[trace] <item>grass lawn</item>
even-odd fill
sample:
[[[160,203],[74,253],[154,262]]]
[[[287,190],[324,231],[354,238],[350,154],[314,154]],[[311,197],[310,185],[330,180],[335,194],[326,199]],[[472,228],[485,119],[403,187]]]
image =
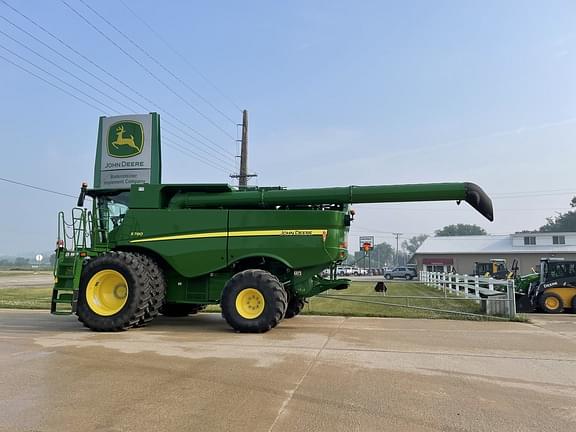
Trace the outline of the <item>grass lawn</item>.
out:
[[[50,309],[50,305],[52,292],[52,287],[20,287],[16,288],[0,288],[0,308],[29,309]]]
[[[443,292],[420,284],[407,282],[394,282],[388,283],[388,295],[384,296],[373,291],[374,282],[353,282],[349,290],[339,291],[329,291],[324,295],[338,297],[338,299],[315,297],[311,298],[303,310],[303,314],[316,315],[372,316],[381,317],[436,318],[469,318],[465,316],[385,305],[361,303],[356,301],[381,302],[406,306],[407,302],[406,298],[400,299],[390,298],[390,296],[417,296],[438,297],[439,300],[410,298],[407,303],[412,306],[426,307],[476,313],[480,312],[480,305],[475,300],[444,300]],[[33,309],[50,309],[51,287],[20,287],[16,288],[0,288],[0,308]],[[207,312],[220,312],[219,306],[209,306]],[[448,298],[460,298],[449,294]]]
[[[420,284],[411,282],[387,282],[388,291],[386,296],[372,290],[376,282],[366,282],[354,281],[349,289],[341,291],[329,291],[323,295],[339,298],[335,299],[319,296],[311,298],[304,309],[303,314],[320,315],[367,316],[386,317],[429,318],[450,318],[465,319],[474,318],[455,314],[437,312],[386,305],[362,303],[363,302],[375,302],[388,303],[394,305],[406,305],[455,311],[470,313],[480,313],[480,305],[474,300],[449,300],[463,298],[449,293],[445,300],[443,291]],[[405,298],[390,298],[394,296],[405,296],[436,297],[439,299]]]

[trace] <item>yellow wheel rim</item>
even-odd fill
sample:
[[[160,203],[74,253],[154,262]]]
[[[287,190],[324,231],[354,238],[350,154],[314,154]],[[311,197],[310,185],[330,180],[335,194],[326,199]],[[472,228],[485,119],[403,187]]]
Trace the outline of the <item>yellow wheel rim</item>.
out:
[[[101,316],[110,316],[116,314],[123,308],[127,301],[128,295],[128,284],[122,274],[114,270],[101,270],[92,276],[87,285],[86,292],[86,298],[88,305],[92,311]]]
[[[560,303],[558,299],[554,297],[550,296],[545,299],[545,303],[544,301],[546,307],[551,310],[555,310],[559,308],[560,307]]]
[[[265,299],[261,292],[254,288],[245,288],[237,294],[235,305],[236,305],[236,309],[240,316],[246,319],[254,319],[261,315],[265,307]]]

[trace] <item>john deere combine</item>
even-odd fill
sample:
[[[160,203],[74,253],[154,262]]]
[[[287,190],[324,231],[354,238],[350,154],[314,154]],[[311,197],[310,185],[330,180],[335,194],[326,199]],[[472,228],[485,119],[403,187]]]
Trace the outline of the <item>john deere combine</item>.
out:
[[[76,314],[85,326],[97,331],[116,331],[144,325],[160,313],[168,315],[188,315],[210,304],[220,304],[224,318],[235,330],[243,332],[264,332],[274,327],[284,318],[291,318],[300,312],[306,299],[329,289],[346,289],[351,281],[336,278],[335,269],[347,256],[347,235],[354,213],[348,208],[351,203],[364,203],[450,200],[467,202],[489,220],[493,219],[492,202],[479,187],[471,183],[441,183],[433,184],[349,187],[291,190],[280,188],[251,188],[239,191],[225,184],[133,184],[130,189],[82,189],[78,204],[82,208],[86,196],[92,198],[92,209],[74,208],[71,222],[67,225],[62,212],[59,217],[59,235],[52,306],[52,314]],[[320,274],[327,267],[331,275],[324,279]]]

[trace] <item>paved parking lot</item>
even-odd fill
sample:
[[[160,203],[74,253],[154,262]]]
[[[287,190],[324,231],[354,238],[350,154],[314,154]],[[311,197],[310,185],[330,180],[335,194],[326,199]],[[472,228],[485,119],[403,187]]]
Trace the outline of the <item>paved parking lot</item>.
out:
[[[146,431],[151,430],[246,431],[572,431],[576,422],[576,316],[537,316],[534,324],[490,322],[326,317],[300,317],[282,322],[277,329],[262,335],[244,335],[231,332],[217,314],[204,314],[184,319],[161,318],[147,328],[112,334],[96,333],[84,329],[73,317],[53,317],[42,311],[0,311],[0,431]]]

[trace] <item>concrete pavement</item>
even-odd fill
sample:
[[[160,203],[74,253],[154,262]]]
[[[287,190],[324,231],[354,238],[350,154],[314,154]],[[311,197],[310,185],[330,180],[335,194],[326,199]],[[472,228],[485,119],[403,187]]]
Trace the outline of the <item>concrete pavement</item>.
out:
[[[250,431],[554,431],[573,430],[576,423],[576,316],[537,316],[534,325],[522,323],[327,317],[300,317],[284,321],[270,333],[258,335],[234,334],[216,314],[203,314],[184,319],[160,318],[147,328],[112,334],[86,331],[73,317],[53,317],[41,311],[0,311],[0,431],[141,431],[145,430]]]

